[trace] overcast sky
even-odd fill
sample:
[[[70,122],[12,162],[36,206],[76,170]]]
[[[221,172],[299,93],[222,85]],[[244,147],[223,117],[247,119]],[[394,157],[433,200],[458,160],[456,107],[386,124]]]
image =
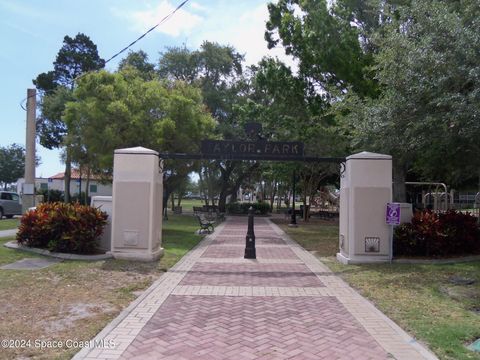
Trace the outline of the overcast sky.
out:
[[[146,1],[116,0],[85,0],[81,1],[39,0],[0,0],[0,36],[2,47],[0,54],[0,146],[7,146],[13,143],[25,145],[25,127],[26,113],[20,106],[21,101],[25,98],[27,89],[33,87],[32,80],[39,74],[53,69],[53,62],[66,34],[73,37],[79,32],[86,33],[97,45],[100,56],[106,60],[155,24],[183,1],[179,0]],[[156,63],[160,53],[168,46],[185,44],[189,49],[197,49],[204,40],[216,41],[222,44],[229,44],[245,55],[247,64],[257,63],[264,55],[277,56],[287,61],[282,49],[268,50],[264,39],[265,23],[268,17],[267,0],[190,0],[185,6],[166,22],[135,45],[132,50],[145,50],[151,61]],[[45,149],[37,144],[37,151],[43,161],[36,171],[36,177],[48,177],[62,171],[64,167],[59,161],[59,152]],[[119,60],[107,64],[107,70],[115,70]]]

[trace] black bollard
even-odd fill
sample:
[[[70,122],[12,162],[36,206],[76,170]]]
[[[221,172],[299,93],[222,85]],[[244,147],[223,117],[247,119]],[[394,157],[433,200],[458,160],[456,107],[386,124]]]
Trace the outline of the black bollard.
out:
[[[254,211],[253,207],[250,207],[248,213],[248,228],[246,238],[246,243],[244,259],[256,259],[255,237],[254,230]]]

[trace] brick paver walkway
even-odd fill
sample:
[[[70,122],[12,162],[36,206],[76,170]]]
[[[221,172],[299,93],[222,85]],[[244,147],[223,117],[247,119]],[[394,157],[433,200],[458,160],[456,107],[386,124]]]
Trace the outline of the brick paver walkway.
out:
[[[256,219],[255,231],[257,246],[257,260],[243,260],[246,226],[246,218],[229,218],[153,285],[95,338],[97,346],[80,351],[74,359],[255,359],[373,359],[437,359],[430,352],[419,344],[310,254],[293,241],[280,229],[266,218]],[[109,339],[116,345],[110,347]]]

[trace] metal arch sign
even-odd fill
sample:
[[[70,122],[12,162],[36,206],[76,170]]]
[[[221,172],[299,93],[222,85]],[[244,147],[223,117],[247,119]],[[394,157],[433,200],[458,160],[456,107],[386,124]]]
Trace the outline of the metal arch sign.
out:
[[[210,140],[203,140],[201,144],[201,153],[204,155],[219,156],[223,156],[235,158],[238,157],[250,159],[280,158],[283,159],[300,159],[304,157],[304,144],[301,142],[285,142],[255,141],[232,141]]]

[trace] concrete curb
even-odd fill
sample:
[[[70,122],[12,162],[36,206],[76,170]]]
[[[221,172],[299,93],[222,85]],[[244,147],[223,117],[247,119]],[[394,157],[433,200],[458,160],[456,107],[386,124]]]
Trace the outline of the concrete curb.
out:
[[[6,230],[1,230],[0,233],[0,238],[8,237],[17,235],[16,234],[18,229],[10,229]]]
[[[96,261],[109,259],[114,257],[110,254],[88,255],[71,254],[51,252],[48,250],[36,248],[29,247],[18,245],[18,243],[14,241],[10,241],[3,245],[10,249],[20,250],[24,251],[38,254],[55,258],[66,260],[73,260],[92,261]]]

